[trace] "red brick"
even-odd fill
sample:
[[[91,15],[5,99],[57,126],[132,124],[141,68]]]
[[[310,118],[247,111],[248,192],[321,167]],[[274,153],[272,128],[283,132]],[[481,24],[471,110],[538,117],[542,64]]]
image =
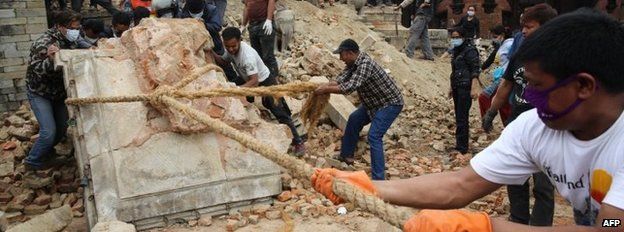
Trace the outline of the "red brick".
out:
[[[5,193],[7,192],[3,193],[0,193],[0,203],[5,204],[6,204],[12,200],[13,196],[9,193]]]
[[[36,215],[44,213],[48,207],[48,205],[40,206],[41,205],[36,205],[32,204],[34,205],[29,205],[24,208],[24,214],[27,215]]]
[[[49,195],[41,195],[33,200],[36,205],[38,205],[42,206],[50,204],[52,200],[52,197]]]

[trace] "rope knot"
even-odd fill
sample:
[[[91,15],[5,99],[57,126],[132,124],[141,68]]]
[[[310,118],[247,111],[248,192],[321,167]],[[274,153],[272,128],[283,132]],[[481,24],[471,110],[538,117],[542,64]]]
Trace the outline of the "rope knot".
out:
[[[175,90],[173,87],[166,85],[162,85],[164,86],[159,86],[155,91],[150,94],[150,101],[153,103],[161,103],[162,101],[162,96],[172,96]]]

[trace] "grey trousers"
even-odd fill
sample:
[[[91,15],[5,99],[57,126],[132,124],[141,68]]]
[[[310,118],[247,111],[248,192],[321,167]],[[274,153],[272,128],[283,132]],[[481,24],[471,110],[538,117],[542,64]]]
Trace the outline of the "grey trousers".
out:
[[[410,29],[410,34],[408,39],[407,46],[405,51],[406,55],[410,58],[414,58],[414,51],[416,47],[422,38],[422,43],[421,48],[425,57],[429,59],[435,58],[432,50],[430,41],[428,33],[428,24],[431,18],[423,15],[417,15],[412,22]]]

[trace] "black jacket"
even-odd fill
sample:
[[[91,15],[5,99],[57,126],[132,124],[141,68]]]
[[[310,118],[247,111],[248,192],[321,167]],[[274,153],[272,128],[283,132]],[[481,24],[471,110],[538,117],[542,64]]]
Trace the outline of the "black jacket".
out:
[[[501,44],[499,43],[493,43],[494,50],[493,48],[493,50],[488,57],[484,63],[482,64],[481,69],[484,70],[488,69],[494,61],[498,51],[500,48]]]
[[[461,27],[465,33],[464,36],[471,39],[480,37],[480,24],[479,19],[475,17],[474,16],[472,20],[468,21],[468,16],[463,16],[460,21],[455,27]]]
[[[471,85],[472,78],[478,78],[480,73],[480,60],[478,51],[472,43],[468,42],[465,42],[461,45],[453,49],[453,58],[451,63],[452,67],[451,80],[451,84],[452,88],[462,87],[466,87]]]

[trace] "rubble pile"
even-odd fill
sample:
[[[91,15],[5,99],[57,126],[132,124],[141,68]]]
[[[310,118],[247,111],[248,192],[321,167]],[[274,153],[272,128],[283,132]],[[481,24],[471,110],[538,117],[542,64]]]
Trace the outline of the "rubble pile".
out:
[[[0,141],[2,145],[0,157],[0,226],[5,229],[14,224],[24,222],[51,209],[55,209],[65,205],[70,206],[74,217],[83,217],[84,212],[83,195],[84,190],[80,183],[79,175],[73,155],[73,147],[69,141],[64,141],[55,147],[55,151],[59,160],[64,160],[64,164],[59,168],[53,168],[33,172],[27,171],[23,161],[37,139],[39,126],[34,115],[27,105],[22,105],[16,113],[2,115],[3,125],[0,129]]]

